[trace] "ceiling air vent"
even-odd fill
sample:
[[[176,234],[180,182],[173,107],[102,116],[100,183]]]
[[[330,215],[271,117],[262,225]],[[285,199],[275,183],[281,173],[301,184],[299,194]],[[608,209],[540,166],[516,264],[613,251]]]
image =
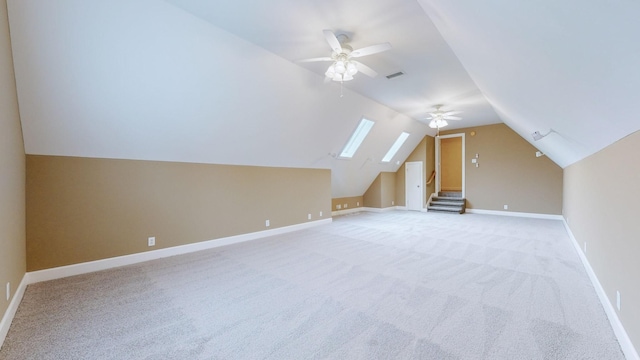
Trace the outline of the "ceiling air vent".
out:
[[[387,79],[392,79],[398,77],[402,75],[404,75],[404,73],[400,71],[401,72],[397,72],[386,76]]]

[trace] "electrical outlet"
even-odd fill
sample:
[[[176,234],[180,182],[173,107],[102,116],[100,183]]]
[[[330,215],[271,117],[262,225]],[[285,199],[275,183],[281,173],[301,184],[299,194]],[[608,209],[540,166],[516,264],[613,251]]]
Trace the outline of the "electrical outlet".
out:
[[[308,214],[308,220],[311,220],[311,214]]]
[[[320,218],[321,216],[322,218],[323,213],[321,210],[319,213]]]
[[[346,202],[343,206],[344,209],[348,208],[348,204]]]
[[[11,289],[10,282],[7,282],[6,287],[6,300],[9,301],[11,293]]]
[[[617,297],[616,302],[617,310],[620,311],[621,307],[621,296],[619,291],[615,292],[617,293]]]
[[[394,205],[394,201],[392,199],[391,203],[392,207]]]
[[[339,203],[337,206],[336,204],[336,209],[341,209],[341,205]]]
[[[265,222],[265,226],[268,227],[270,226],[270,220],[266,220]]]
[[[148,246],[150,247],[155,246],[156,238],[154,237],[148,237]]]
[[[359,202],[357,202],[357,206],[359,206]]]
[[[503,206],[504,210],[508,210],[508,205],[505,205]]]

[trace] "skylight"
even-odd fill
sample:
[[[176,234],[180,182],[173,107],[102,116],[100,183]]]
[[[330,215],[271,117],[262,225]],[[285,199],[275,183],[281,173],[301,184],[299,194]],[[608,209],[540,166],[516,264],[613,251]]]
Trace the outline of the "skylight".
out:
[[[374,122],[370,120],[363,118],[351,136],[344,148],[340,154],[340,158],[352,158],[355,153],[360,146],[367,135],[373,126]]]
[[[411,134],[404,132],[402,132],[383,158],[381,162],[390,162],[392,158],[396,155],[397,152],[404,143],[409,136]]]

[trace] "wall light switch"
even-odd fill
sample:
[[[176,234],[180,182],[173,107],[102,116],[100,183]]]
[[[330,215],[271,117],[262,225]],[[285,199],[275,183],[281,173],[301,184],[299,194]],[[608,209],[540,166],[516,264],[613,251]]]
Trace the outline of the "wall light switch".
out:
[[[471,162],[474,164],[478,163],[477,162],[477,159],[476,158],[472,158]]]

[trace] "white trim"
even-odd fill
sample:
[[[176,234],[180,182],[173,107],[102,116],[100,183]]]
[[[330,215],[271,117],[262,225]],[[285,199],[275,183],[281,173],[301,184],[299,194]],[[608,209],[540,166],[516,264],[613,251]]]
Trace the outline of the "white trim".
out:
[[[610,301],[597,277],[586,256],[583,252],[577,240],[574,236],[565,218],[562,216],[562,221],[567,232],[574,246],[591,281],[608,318],[614,332],[626,359],[631,360],[640,360],[640,357],[622,324],[613,305]]]
[[[331,215],[334,216],[346,215],[348,214],[355,213],[363,211],[363,207],[356,207],[354,208],[349,208],[340,210],[332,211]]]
[[[11,324],[21,302],[27,286],[27,274],[25,274],[22,280],[17,288],[9,305],[5,313],[0,322],[0,349],[8,333]]]
[[[504,216],[518,217],[531,218],[542,219],[557,220],[563,220],[562,215],[547,214],[535,213],[515,212],[503,211],[492,210],[474,209],[467,208],[465,212],[473,214],[493,215]]]
[[[54,268],[30,272],[26,274],[28,284],[98,271],[177,255],[185,254],[218,247],[254,240],[275,235],[283,234],[316,226],[332,222],[331,218],[256,232],[222,238],[150,251],[128,255],[104,259]]]
[[[431,202],[433,197],[438,195],[436,194],[438,193],[431,193],[431,194],[424,207],[424,210],[422,211],[428,212],[428,207]]]
[[[390,207],[383,208],[379,208],[363,207],[362,209],[363,211],[379,213],[391,211],[393,211],[397,209],[397,206],[392,206]]]
[[[392,206],[384,208],[363,207],[359,207],[350,209],[333,211],[331,216],[336,216],[345,215],[353,213],[364,212],[370,212],[379,213],[397,210],[407,210],[406,206]]]

